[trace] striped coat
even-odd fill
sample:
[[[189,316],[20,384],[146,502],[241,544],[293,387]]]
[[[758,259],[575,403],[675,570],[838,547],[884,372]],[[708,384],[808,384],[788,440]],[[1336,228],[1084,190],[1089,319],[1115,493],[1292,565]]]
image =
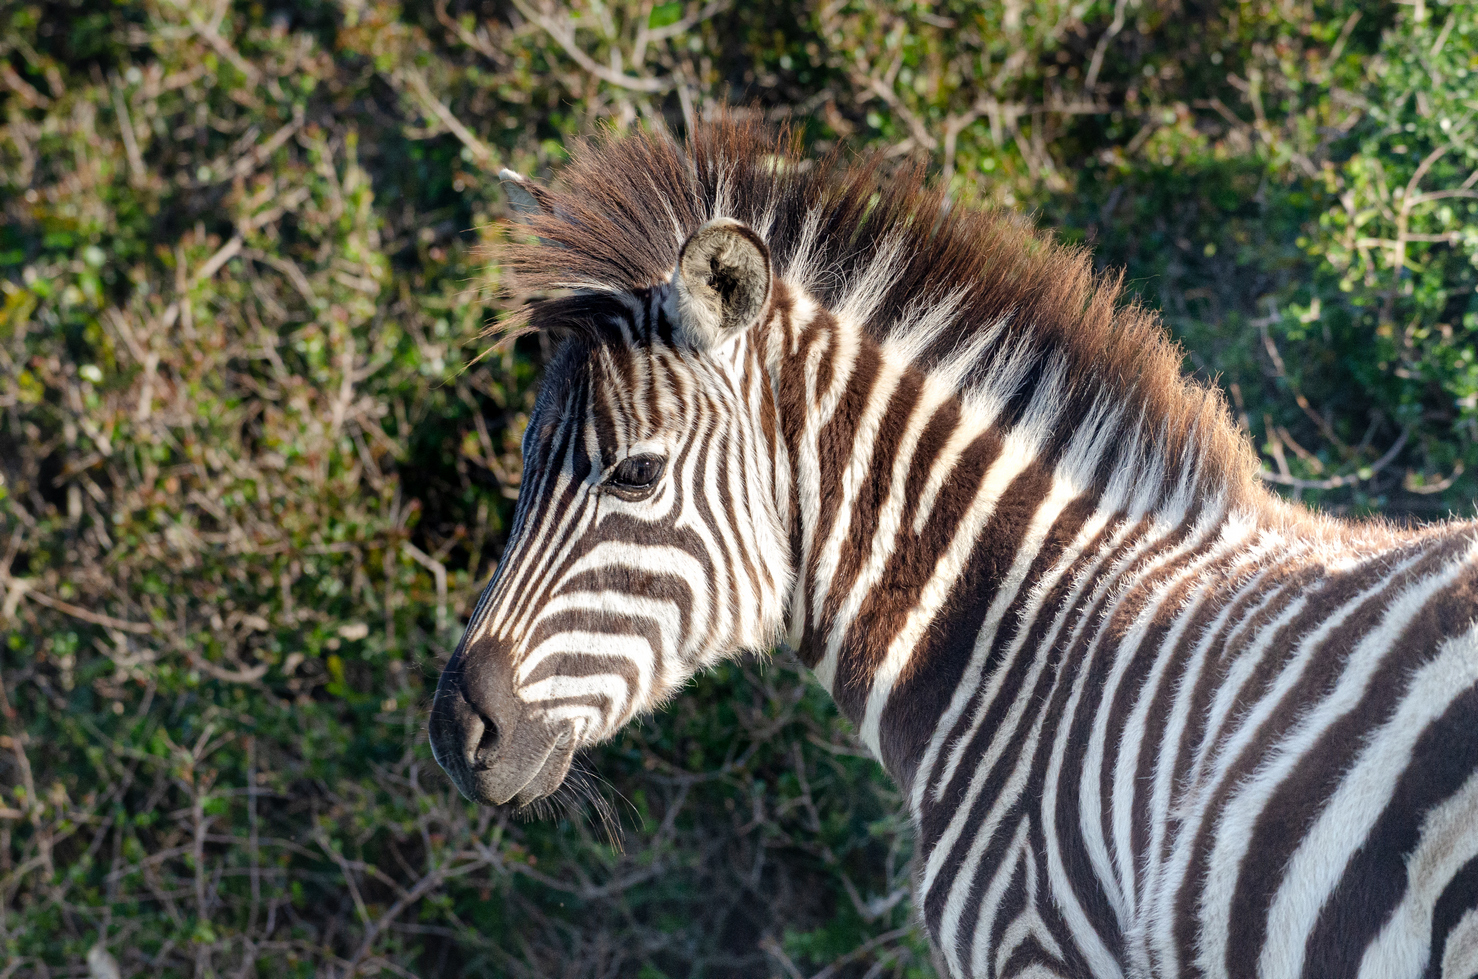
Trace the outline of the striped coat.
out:
[[[999,217],[948,206],[914,176],[880,181],[876,163],[807,162],[793,146],[721,119],[681,148],[659,137],[613,138],[576,156],[559,195],[507,174],[538,238],[501,258],[530,288],[570,290],[529,307],[528,326],[564,336],[524,438],[525,475],[508,549],[439,685],[430,725],[436,757],[465,795],[485,803],[530,806],[558,791],[575,754],[673,695],[693,673],[720,658],[786,641],[799,653],[903,790],[919,834],[918,910],[953,976],[1474,976],[1478,966],[1478,676],[1474,527],[1459,523],[1412,531],[1327,520],[1272,498],[1256,483],[1253,456],[1217,393],[1187,380],[1153,316],[1120,301],[1115,283],[1093,275],[1087,260]]]

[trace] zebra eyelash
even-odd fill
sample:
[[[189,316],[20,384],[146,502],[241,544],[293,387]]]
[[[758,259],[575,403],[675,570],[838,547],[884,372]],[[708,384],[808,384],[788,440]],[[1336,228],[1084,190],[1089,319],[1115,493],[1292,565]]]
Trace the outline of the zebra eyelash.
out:
[[[666,457],[655,453],[641,453],[627,456],[613,467],[602,482],[602,488],[623,499],[634,502],[650,496],[656,489],[666,471]]]

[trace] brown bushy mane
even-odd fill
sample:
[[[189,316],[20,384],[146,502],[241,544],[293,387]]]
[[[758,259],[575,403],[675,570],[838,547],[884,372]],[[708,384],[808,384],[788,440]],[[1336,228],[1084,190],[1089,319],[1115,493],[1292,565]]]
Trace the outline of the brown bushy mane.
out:
[[[807,290],[820,304],[835,311],[873,268],[873,259],[896,238],[897,252],[855,318],[870,337],[897,339],[928,305],[952,297],[955,312],[915,361],[925,371],[950,357],[978,330],[1009,316],[1008,334],[1024,338],[1044,356],[1061,357],[1072,380],[1069,413],[1105,397],[1123,407],[1126,426],[1142,420],[1154,452],[1172,480],[1191,451],[1202,475],[1240,497],[1256,465],[1246,439],[1232,424],[1221,392],[1182,375],[1180,354],[1151,311],[1124,299],[1120,276],[1095,274],[1086,250],[1061,245],[1009,214],[950,205],[941,189],[927,186],[920,168],[891,171],[879,155],[848,161],[839,150],[818,161],[805,156],[799,136],[720,116],[699,125],[683,146],[662,134],[605,135],[581,142],[558,177],[563,189],[535,191],[543,210],[525,222],[538,241],[519,235],[495,257],[523,288],[535,291],[573,289],[577,296],[543,300],[527,311],[534,327],[584,318],[601,293],[643,289],[669,280],[682,242],[712,216],[742,219],[766,237],[778,277]],[[972,377],[988,384],[991,351]]]

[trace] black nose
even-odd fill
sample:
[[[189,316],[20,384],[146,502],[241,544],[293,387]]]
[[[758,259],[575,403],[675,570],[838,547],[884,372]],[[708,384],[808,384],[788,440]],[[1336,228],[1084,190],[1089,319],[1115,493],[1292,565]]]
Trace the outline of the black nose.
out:
[[[499,730],[497,724],[490,718],[474,709],[483,726],[483,730],[472,753],[472,763],[474,768],[484,768],[491,765],[499,742]]]
[[[471,643],[466,638],[441,675],[429,720],[429,738],[437,761],[465,796],[476,801],[503,801],[510,795],[503,783],[511,784],[524,758],[512,756],[525,741],[518,732],[528,710],[514,692],[512,657],[496,642]],[[513,789],[521,788],[524,782],[519,782]]]
[[[473,769],[488,767],[491,762],[499,741],[499,728],[495,721],[477,708],[467,696],[462,674],[447,672],[439,686],[429,724],[429,732],[434,752],[443,765],[462,763]]]

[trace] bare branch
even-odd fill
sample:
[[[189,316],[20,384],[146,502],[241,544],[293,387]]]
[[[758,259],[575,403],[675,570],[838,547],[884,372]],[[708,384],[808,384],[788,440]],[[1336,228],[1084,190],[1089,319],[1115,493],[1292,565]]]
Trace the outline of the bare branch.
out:
[[[1460,459],[1455,464],[1451,474],[1431,483],[1418,483],[1416,479],[1416,473],[1409,470],[1403,481],[1403,489],[1414,494],[1425,495],[1438,493],[1449,489],[1464,472],[1466,468]]]
[[[626,89],[653,94],[664,93],[671,90],[676,83],[675,79],[628,75],[603,66],[588,56],[576,43],[574,26],[566,19],[558,20],[530,5],[527,0],[513,0],[514,5],[523,16],[540,27],[554,39],[571,59],[587,72],[602,80]]]
[[[1265,481],[1298,488],[1324,490],[1357,484],[1372,478],[1394,460],[1404,447],[1409,437],[1409,429],[1403,429],[1402,433],[1388,451],[1369,467],[1355,473],[1332,477],[1322,480],[1308,480],[1281,473],[1276,473],[1266,470],[1259,470],[1258,476]]]
[[[105,627],[135,634],[149,634],[156,631],[156,627],[152,624],[129,622],[105,614],[92,611],[52,597],[33,589],[21,579],[11,578],[11,588],[20,587],[22,595],[43,605],[80,620]]]
[[[494,153],[440,101],[432,93],[423,75],[415,69],[406,68],[398,74],[411,89],[418,102],[452,132],[472,154],[475,163],[483,169],[495,172],[499,167]]]
[[[1123,29],[1128,0],[1116,0],[1114,15],[1111,23],[1096,45],[1084,80],[1083,91],[1091,97],[1097,80],[1108,45]]]
[[[121,137],[124,143],[126,160],[129,168],[130,184],[135,187],[140,187],[146,182],[147,176],[144,164],[137,142],[132,120],[126,100],[120,88],[115,84],[110,88]]]

